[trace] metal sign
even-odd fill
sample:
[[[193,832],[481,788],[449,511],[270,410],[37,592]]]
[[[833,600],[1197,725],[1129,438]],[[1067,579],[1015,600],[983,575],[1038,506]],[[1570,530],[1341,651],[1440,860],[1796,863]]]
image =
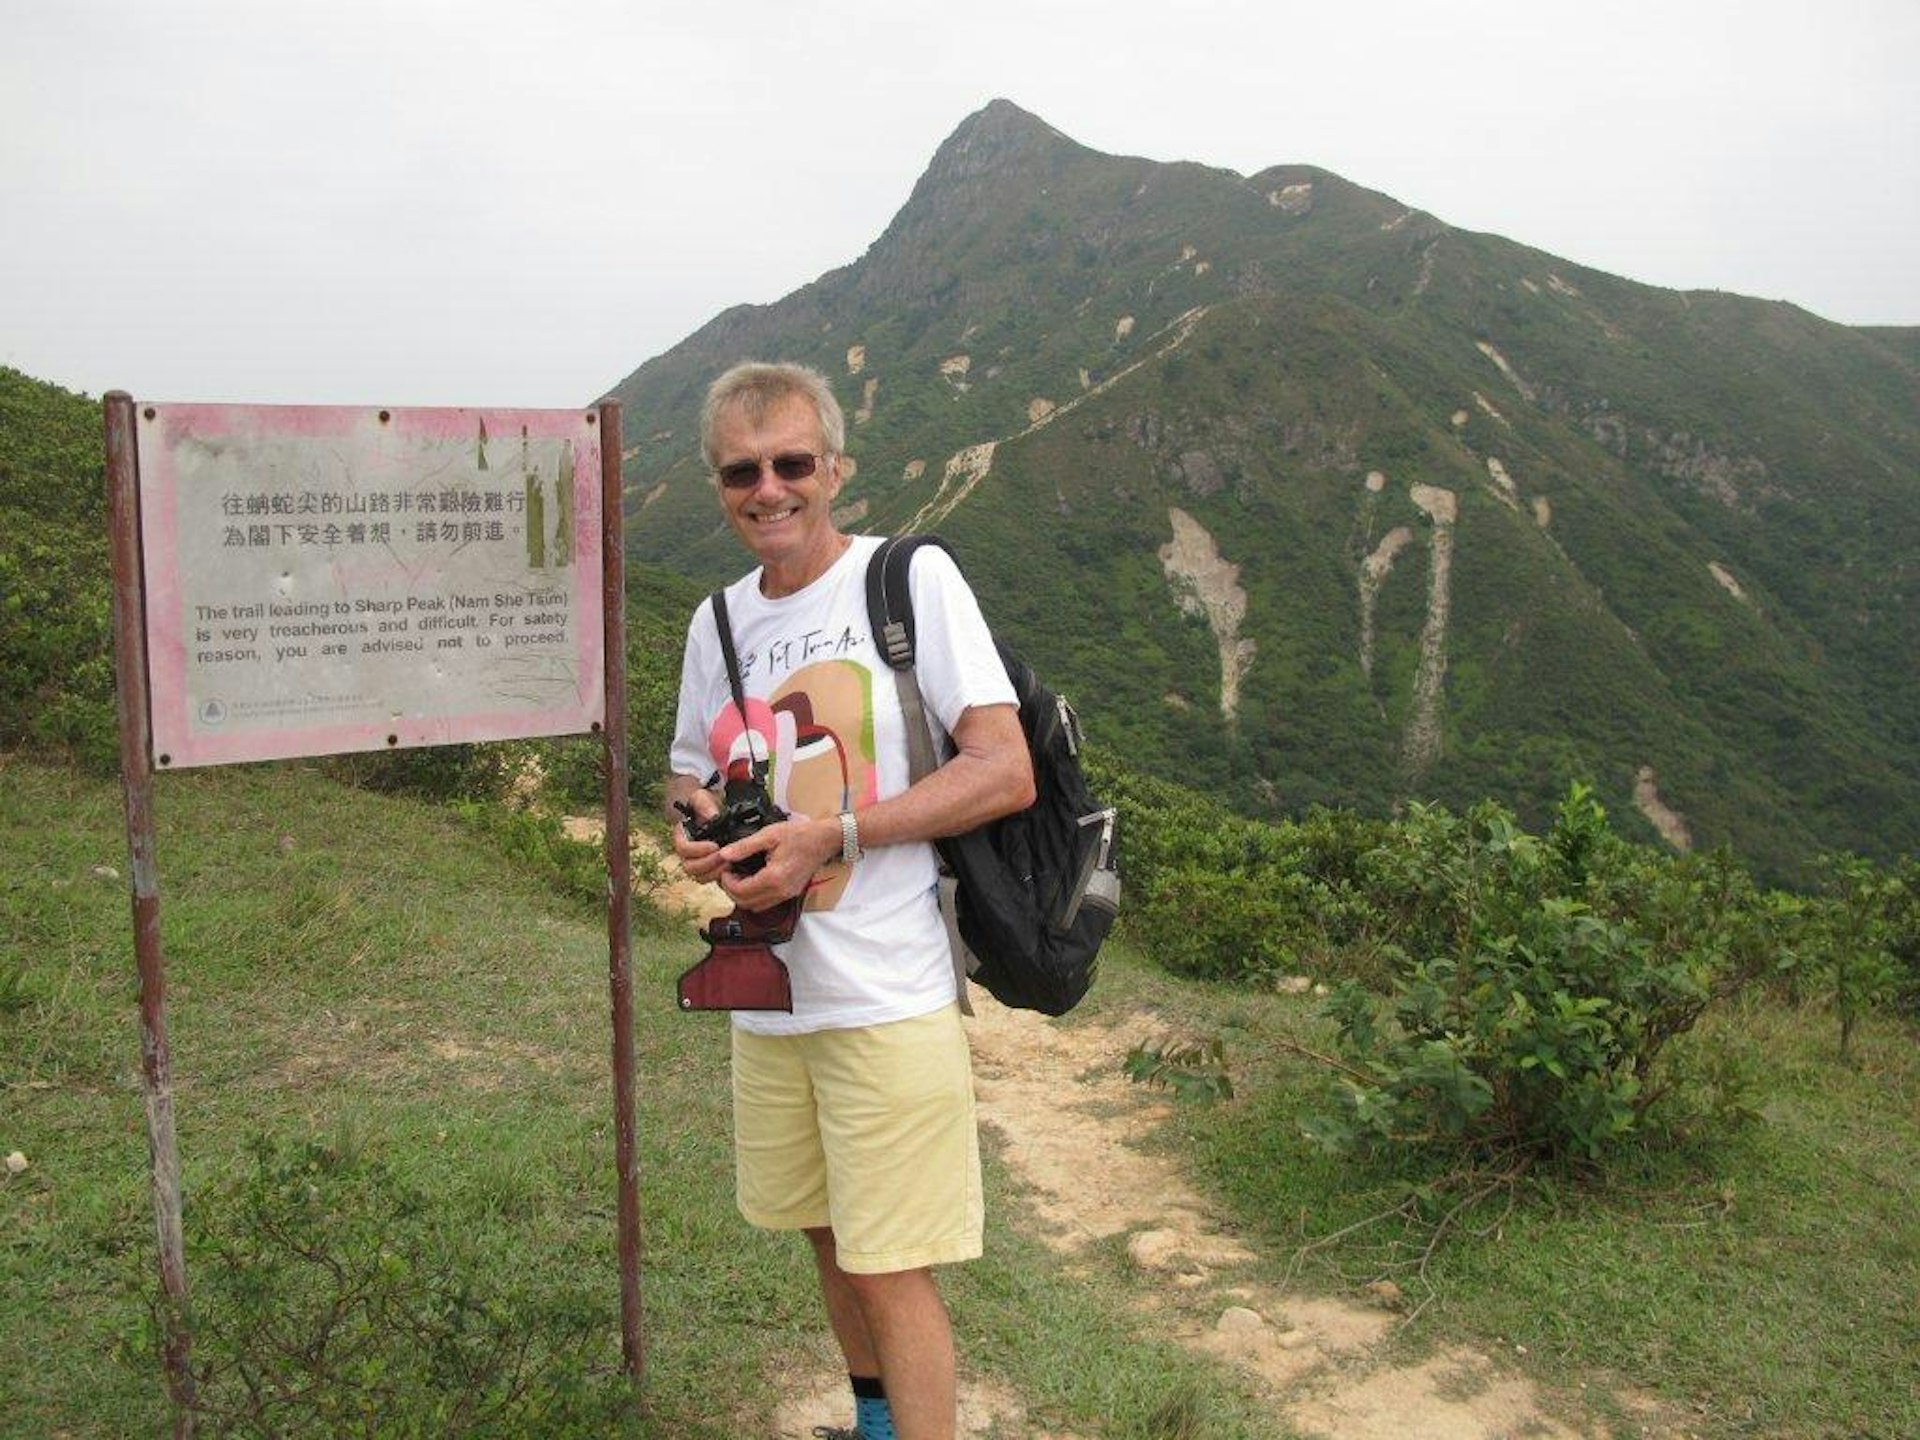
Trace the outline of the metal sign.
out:
[[[604,749],[610,1015],[623,1369],[637,1384],[644,1375],[629,899],[631,892],[619,403],[606,399],[589,412],[139,404],[120,390],[103,397],[114,594],[114,640],[142,1061],[164,1321],[162,1343],[177,1437],[193,1435],[196,1413],[153,804],[155,768],[598,730]]]
[[[137,437],[155,764],[167,768],[387,748],[586,732],[605,721],[600,614],[600,436],[595,412],[574,411],[141,404]]]

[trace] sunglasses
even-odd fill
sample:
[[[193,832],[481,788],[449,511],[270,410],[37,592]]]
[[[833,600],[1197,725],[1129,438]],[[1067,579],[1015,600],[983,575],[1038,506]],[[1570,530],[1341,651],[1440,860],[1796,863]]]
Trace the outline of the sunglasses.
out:
[[[819,461],[827,457],[805,452],[791,452],[775,456],[766,461],[742,460],[719,467],[715,473],[720,484],[727,489],[744,489],[756,486],[759,482],[763,464],[770,466],[777,478],[784,482],[798,482],[814,475]]]

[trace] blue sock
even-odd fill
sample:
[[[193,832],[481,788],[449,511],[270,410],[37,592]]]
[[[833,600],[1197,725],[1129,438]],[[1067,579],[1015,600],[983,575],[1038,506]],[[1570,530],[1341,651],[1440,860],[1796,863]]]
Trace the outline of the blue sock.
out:
[[[860,1440],[898,1440],[890,1409],[881,1381],[875,1377],[850,1376],[856,1404],[856,1427]]]

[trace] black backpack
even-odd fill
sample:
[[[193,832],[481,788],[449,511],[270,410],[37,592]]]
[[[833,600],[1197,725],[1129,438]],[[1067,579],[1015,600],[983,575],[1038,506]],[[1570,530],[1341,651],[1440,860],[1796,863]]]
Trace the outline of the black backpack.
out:
[[[1116,917],[1121,883],[1115,865],[1116,811],[1093,798],[1080,765],[1081,731],[1070,705],[1046,687],[1026,664],[995,639],[1019,702],[1019,718],[1031,755],[1037,794],[1031,807],[936,843],[944,867],[954,879],[957,928],[967,950],[970,977],[1005,1005],[1060,1016],[1082,999],[1094,979],[1097,953]],[[914,552],[927,543],[953,553],[940,537],[925,534],[891,537],[875,552],[866,575],[870,621],[882,658],[894,670],[907,723],[914,781],[935,768],[932,741],[914,672],[915,630],[907,572]]]

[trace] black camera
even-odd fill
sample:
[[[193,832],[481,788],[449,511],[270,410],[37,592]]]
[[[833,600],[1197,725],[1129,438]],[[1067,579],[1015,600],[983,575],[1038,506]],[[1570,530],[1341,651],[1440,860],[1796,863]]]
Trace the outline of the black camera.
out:
[[[691,805],[676,801],[675,806],[685,818],[685,829],[689,838],[698,841],[710,841],[723,847],[790,817],[772,799],[764,784],[762,767],[735,762],[724,785],[720,811],[705,821],[698,819]],[[755,853],[731,867],[736,874],[751,875],[762,869],[767,859],[765,853]]]
[[[804,901],[804,892],[761,912],[737,908],[729,915],[711,920],[701,932],[709,947],[707,956],[679,977],[678,1002],[682,1010],[764,1010],[792,1012],[792,998],[789,971],[770,946],[790,941]],[[789,817],[773,801],[765,785],[766,765],[737,760],[729,769],[718,813],[700,821],[690,805],[675,801],[690,838],[725,846]],[[766,854],[757,852],[731,867],[738,874],[751,875],[765,866]]]

